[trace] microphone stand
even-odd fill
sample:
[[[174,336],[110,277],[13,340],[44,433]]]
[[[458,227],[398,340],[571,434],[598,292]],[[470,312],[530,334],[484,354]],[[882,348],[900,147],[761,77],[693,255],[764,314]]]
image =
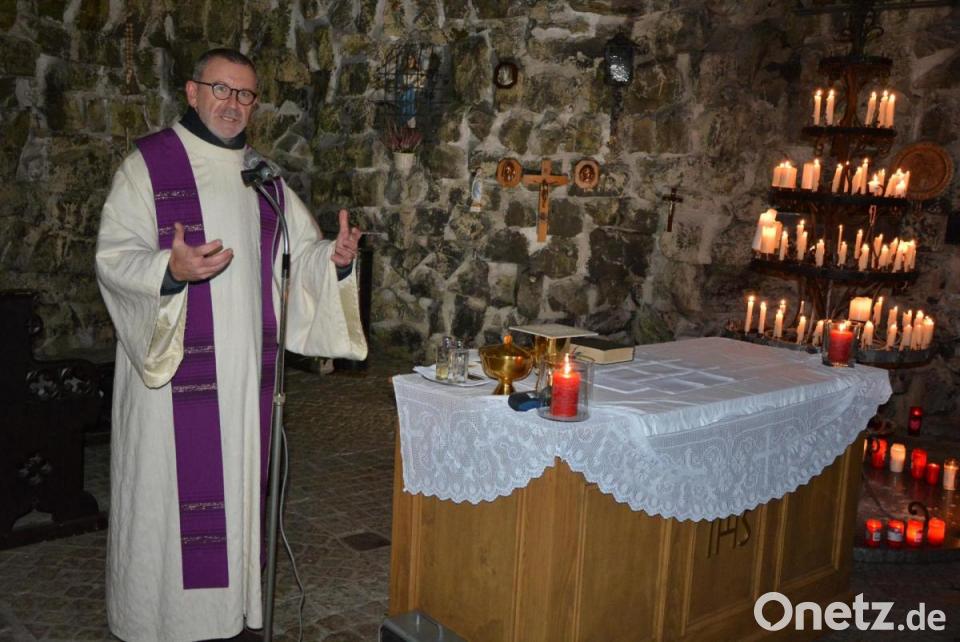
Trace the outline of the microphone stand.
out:
[[[284,373],[285,357],[286,316],[288,299],[290,264],[290,243],[286,219],[282,210],[277,202],[263,185],[263,180],[252,181],[253,186],[268,202],[275,212],[281,227],[282,246],[280,304],[278,320],[278,343],[273,396],[270,448],[268,510],[267,530],[268,540],[267,576],[265,581],[263,640],[269,642],[273,640],[273,615],[275,594],[277,555],[277,538],[279,521],[281,452],[280,441],[283,430],[283,414],[285,402],[285,377]]]

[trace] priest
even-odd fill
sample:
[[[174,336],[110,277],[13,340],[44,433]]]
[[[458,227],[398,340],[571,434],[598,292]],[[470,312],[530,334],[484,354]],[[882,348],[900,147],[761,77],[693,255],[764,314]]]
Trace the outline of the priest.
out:
[[[111,631],[126,642],[226,639],[262,625],[261,569],[264,562],[263,519],[279,304],[280,252],[277,220],[267,201],[241,181],[244,159],[253,156],[243,132],[257,103],[257,77],[253,63],[237,50],[214,49],[201,56],[185,88],[189,109],[177,124],[142,139],[118,169],[102,213],[96,256],[97,280],[117,333],[111,452],[111,493],[106,585],[108,620]],[[360,322],[356,277],[352,268],[360,232],[348,226],[346,210],[340,212],[340,232],[334,240],[323,240],[310,213],[294,192],[278,180],[269,185],[285,212],[290,234],[291,262],[287,349],[307,355],[364,359],[367,349]]]

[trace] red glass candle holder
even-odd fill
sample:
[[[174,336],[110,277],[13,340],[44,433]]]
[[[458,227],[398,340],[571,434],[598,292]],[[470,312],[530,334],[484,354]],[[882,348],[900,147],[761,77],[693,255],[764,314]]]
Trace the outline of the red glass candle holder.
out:
[[[887,452],[887,440],[882,438],[871,441],[873,445],[872,447],[870,464],[873,468],[878,469],[884,468]]]
[[[903,544],[905,531],[905,525],[902,520],[892,519],[887,521],[887,527],[886,534],[887,544],[890,548],[897,549],[901,548]]]
[[[943,544],[945,537],[946,525],[944,520],[937,518],[931,518],[928,524],[927,531],[927,541],[930,546],[939,546]]]
[[[923,542],[923,521],[914,519],[910,519],[907,523],[906,528],[906,535],[905,539],[908,546],[913,547],[921,546]]]
[[[909,409],[908,424],[908,432],[911,434],[916,434],[920,432],[922,426],[923,410],[921,406],[914,406]]]
[[[856,348],[854,326],[847,322],[827,323],[823,333],[823,339],[822,360],[825,365],[836,367],[852,367]]]
[[[865,542],[868,547],[879,547],[882,542],[883,536],[883,523],[878,519],[867,519],[865,527]]]
[[[940,475],[940,465],[937,463],[931,462],[926,464],[925,473],[925,479],[928,484],[932,485],[936,485],[939,483]]]
[[[916,479],[921,479],[924,477],[927,463],[927,452],[920,448],[916,448],[911,453],[911,476]]]

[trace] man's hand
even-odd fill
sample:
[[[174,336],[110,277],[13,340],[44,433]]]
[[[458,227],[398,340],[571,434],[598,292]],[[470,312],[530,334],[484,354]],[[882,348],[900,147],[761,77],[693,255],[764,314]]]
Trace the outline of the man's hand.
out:
[[[348,213],[346,209],[339,210],[339,231],[335,241],[335,249],[332,258],[333,263],[339,267],[345,267],[351,264],[357,254],[358,248],[358,243],[361,236],[361,231],[357,227],[351,228],[349,226]]]
[[[174,223],[175,231],[169,263],[170,274],[179,281],[193,282],[209,279],[224,270],[233,258],[233,249],[224,249],[221,241],[217,240],[198,246],[187,245],[184,240],[184,228],[182,224]]]

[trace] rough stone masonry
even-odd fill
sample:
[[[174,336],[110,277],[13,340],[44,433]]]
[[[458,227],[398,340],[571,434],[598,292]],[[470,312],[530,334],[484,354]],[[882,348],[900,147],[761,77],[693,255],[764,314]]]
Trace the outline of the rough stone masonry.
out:
[[[728,319],[740,316],[746,291],[762,290],[769,298],[797,297],[793,283],[754,274],[747,267],[755,218],[764,208],[770,168],[784,157],[803,158],[811,154],[801,135],[821,56],[843,52],[840,18],[795,16],[788,3],[748,0],[266,0],[181,2],[134,0],[11,0],[0,4],[0,287],[37,290],[46,330],[39,347],[48,354],[105,349],[113,343],[113,332],[94,283],[93,254],[99,214],[112,173],[137,137],[172,122],[185,106],[182,89],[196,55],[212,46],[235,46],[252,55],[260,70],[262,101],[253,123],[252,143],[289,170],[291,183],[329,228],[333,209],[346,204],[365,228],[386,234],[374,242],[372,329],[375,349],[426,359],[439,335],[454,334],[478,345],[496,340],[507,325],[536,321],[567,322],[640,343],[719,333]],[[895,150],[914,141],[932,140],[960,161],[957,123],[960,112],[960,8],[941,8],[883,14],[884,34],[868,51],[895,59],[890,85],[899,92]],[[960,358],[955,347],[960,330],[960,250],[944,243],[945,213],[959,209],[956,180],[938,202],[939,214],[913,212],[903,226],[920,240],[919,282],[894,298],[901,307],[920,308],[937,319],[937,356],[929,366],[893,377],[898,395],[887,414],[902,416],[903,407],[919,403],[932,415],[960,417]],[[379,71],[392,45],[405,42],[433,43],[447,50],[452,69],[434,139],[422,146],[410,175],[396,172],[378,121]],[[502,157],[514,157],[535,171],[543,157],[568,176],[577,161],[588,156],[601,163],[601,184],[589,194],[571,185],[551,192],[548,242],[535,242],[536,189],[501,190],[491,178],[484,183],[485,209],[470,211],[469,178],[478,167],[490,178]],[[612,89],[603,82],[603,44],[620,31],[637,44],[633,82],[625,89],[617,137],[611,137]],[[514,60],[521,73],[511,89],[496,89],[492,71],[500,60]],[[684,197],[671,232],[665,230],[667,207],[660,199],[674,185]]]

